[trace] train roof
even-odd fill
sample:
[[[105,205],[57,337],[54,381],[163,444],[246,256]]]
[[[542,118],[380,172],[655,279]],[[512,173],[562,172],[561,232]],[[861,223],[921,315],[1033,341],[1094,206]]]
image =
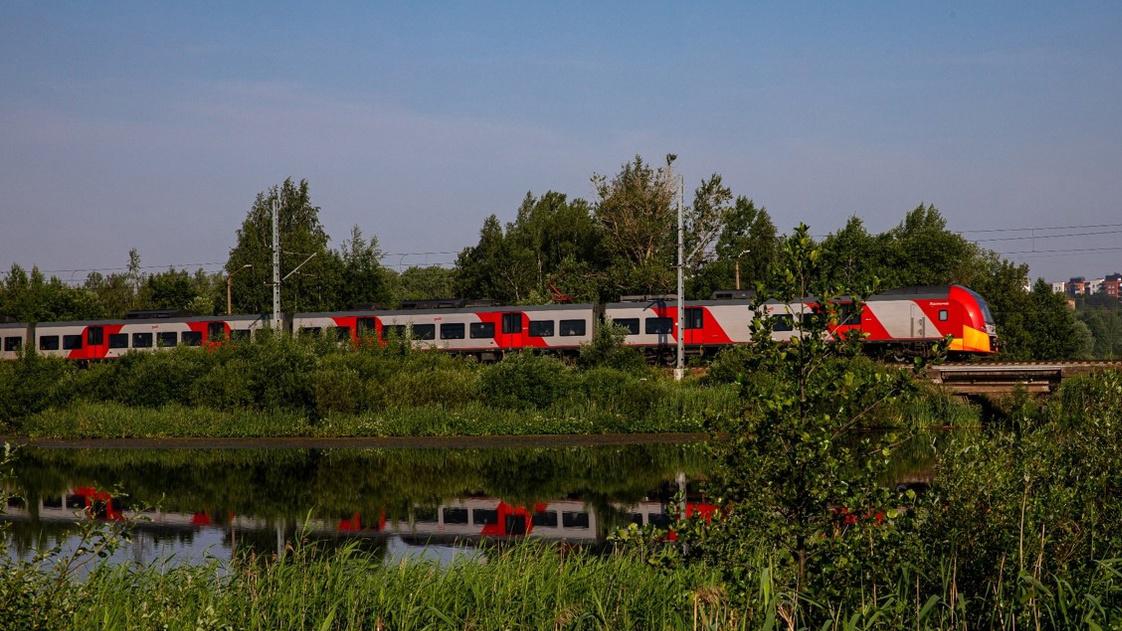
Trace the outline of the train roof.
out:
[[[888,290],[868,297],[866,302],[890,300],[895,300],[903,298],[933,299],[940,298],[946,298],[950,291],[952,285],[933,285],[929,286],[919,286],[905,287]]]
[[[590,303],[574,304],[564,304],[528,305],[481,306],[423,309],[363,310],[330,311],[322,312],[303,312],[294,314],[294,318],[309,317],[356,316],[378,316],[419,315],[428,313],[445,314],[488,312],[520,312],[593,310],[596,306]]]
[[[162,318],[118,319],[40,322],[35,325],[39,327],[90,325],[94,326],[115,325],[129,325],[169,323],[206,322],[224,321],[233,322],[241,322],[268,321],[268,316],[264,315],[194,316],[189,316]]]
[[[0,322],[0,329],[8,329],[25,328],[29,325],[27,323],[11,322]]]

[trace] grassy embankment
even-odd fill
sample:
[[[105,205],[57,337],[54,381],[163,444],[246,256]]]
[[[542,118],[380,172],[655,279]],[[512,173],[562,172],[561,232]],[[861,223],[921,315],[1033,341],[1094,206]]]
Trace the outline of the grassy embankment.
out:
[[[134,353],[122,359],[79,368],[65,361],[32,356],[0,365],[0,423],[7,432],[26,436],[60,438],[334,436],[426,436],[704,431],[706,419],[738,414],[739,405],[732,371],[713,370],[708,376],[674,383],[664,371],[647,367],[634,352],[624,348],[589,349],[574,366],[548,356],[521,354],[489,366],[436,352],[414,351],[398,345],[344,349],[322,340],[278,338],[214,349],[180,348],[159,353]],[[932,393],[898,403],[896,415],[910,423],[944,422],[972,414]]]
[[[961,593],[950,559],[932,582],[901,567],[895,584],[851,599],[851,606],[823,600],[807,600],[794,605],[770,582],[771,563],[764,556],[744,571],[758,581],[748,596],[732,597],[714,569],[694,564],[669,569],[657,567],[635,552],[616,553],[605,557],[530,543],[489,551],[486,564],[469,558],[442,568],[420,559],[390,565],[351,546],[323,553],[300,547],[278,561],[241,560],[226,572],[215,564],[169,568],[99,567],[82,581],[24,566],[10,567],[0,575],[0,612],[8,629],[396,629],[642,629],[955,629],[974,628],[969,611],[988,610],[983,628],[1009,629],[1040,622],[1038,629],[1093,628],[1121,619],[1119,560],[1101,561],[1094,591],[1074,592],[1070,582],[1048,579],[1032,592],[1026,608],[1026,589],[1016,572],[995,567],[985,582],[997,590],[992,594]],[[1016,625],[1008,612],[1025,611]]]

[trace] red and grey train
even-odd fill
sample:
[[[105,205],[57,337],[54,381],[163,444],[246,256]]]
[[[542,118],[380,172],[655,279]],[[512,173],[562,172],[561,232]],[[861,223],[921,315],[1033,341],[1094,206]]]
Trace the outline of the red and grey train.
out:
[[[594,328],[604,321],[625,328],[624,344],[651,352],[667,351],[676,345],[677,304],[671,299],[655,299],[604,304],[564,304],[533,306],[425,306],[395,310],[360,310],[320,313],[296,313],[286,321],[293,333],[330,335],[356,344],[365,339],[408,338],[416,346],[494,359],[509,351],[536,349],[571,353],[592,340]],[[951,352],[959,354],[988,354],[996,351],[997,333],[990,310],[982,296],[965,287],[955,285],[936,287],[910,287],[885,292],[866,299],[859,314],[840,303],[841,323],[831,325],[831,333],[839,335],[857,329],[870,347],[896,354],[928,347],[934,342],[949,338]],[[41,354],[80,360],[116,358],[130,351],[152,351],[180,345],[205,346],[247,339],[268,326],[268,316],[239,315],[231,316],[151,317],[119,320],[0,324],[0,359],[14,359],[28,345]],[[710,354],[728,346],[749,342],[751,320],[757,315],[748,296],[685,302],[684,343],[690,354]],[[766,302],[759,309],[773,320],[773,337],[784,342],[799,334],[796,318],[821,317],[821,307],[813,298],[792,303]]]

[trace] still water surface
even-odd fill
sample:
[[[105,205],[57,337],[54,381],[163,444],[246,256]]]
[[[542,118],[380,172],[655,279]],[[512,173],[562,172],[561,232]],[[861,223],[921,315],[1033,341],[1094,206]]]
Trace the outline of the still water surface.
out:
[[[65,552],[77,546],[76,521],[131,522],[131,537],[110,557],[112,562],[181,564],[230,559],[234,553],[279,554],[297,539],[315,540],[328,546],[355,543],[392,563],[417,556],[444,561],[461,556],[479,556],[481,544],[532,538],[596,548],[614,531],[631,523],[666,526],[680,510],[675,497],[684,490],[687,512],[711,509],[703,484],[710,467],[704,445],[687,443],[480,447],[477,439],[470,448],[397,447],[393,448],[59,448],[23,447],[17,451],[11,478],[4,484],[11,496],[0,517],[10,557],[29,559],[38,551],[59,545]],[[886,483],[924,482],[930,476],[931,438],[922,438],[898,451]]]
[[[356,542],[392,563],[414,555],[444,560],[463,555],[478,555],[481,542],[518,540],[527,537],[595,547],[611,532],[630,523],[665,525],[677,511],[673,497],[684,488],[689,508],[705,508],[708,502],[699,489],[707,469],[703,446],[695,444],[649,444],[550,448],[239,449],[51,449],[26,447],[19,450],[7,488],[14,494],[2,514],[10,556],[28,559],[37,551],[59,544],[65,551],[77,545],[75,520],[134,521],[130,539],[113,554],[112,561],[141,563],[198,563],[209,559],[228,560],[236,551],[273,555],[301,536],[331,545]]]

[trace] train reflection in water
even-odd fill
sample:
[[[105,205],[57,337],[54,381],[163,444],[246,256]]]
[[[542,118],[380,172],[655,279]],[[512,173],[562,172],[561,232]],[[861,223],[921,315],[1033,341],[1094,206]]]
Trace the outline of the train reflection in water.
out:
[[[485,540],[515,540],[527,537],[587,546],[601,542],[616,528],[632,523],[667,528],[682,514],[710,514],[714,509],[680,473],[674,482],[668,482],[638,502],[587,502],[577,496],[518,506],[494,497],[472,496],[448,499],[436,506],[410,505],[401,517],[356,512],[336,518],[310,513],[303,519],[260,517],[223,512],[191,512],[133,508],[127,501],[90,486],[76,486],[56,495],[45,495],[30,504],[19,497],[11,497],[2,518],[29,536],[18,546],[25,553],[40,547],[44,539],[64,541],[79,518],[116,522],[129,522],[134,537],[132,560],[145,563],[169,551],[206,545],[208,550],[187,550],[187,557],[216,556],[247,546],[260,553],[282,553],[297,536],[328,543],[363,539],[389,543],[391,558],[410,553],[411,548],[447,547],[470,548]],[[684,490],[685,506],[675,503]],[[152,551],[144,554],[145,538]]]

